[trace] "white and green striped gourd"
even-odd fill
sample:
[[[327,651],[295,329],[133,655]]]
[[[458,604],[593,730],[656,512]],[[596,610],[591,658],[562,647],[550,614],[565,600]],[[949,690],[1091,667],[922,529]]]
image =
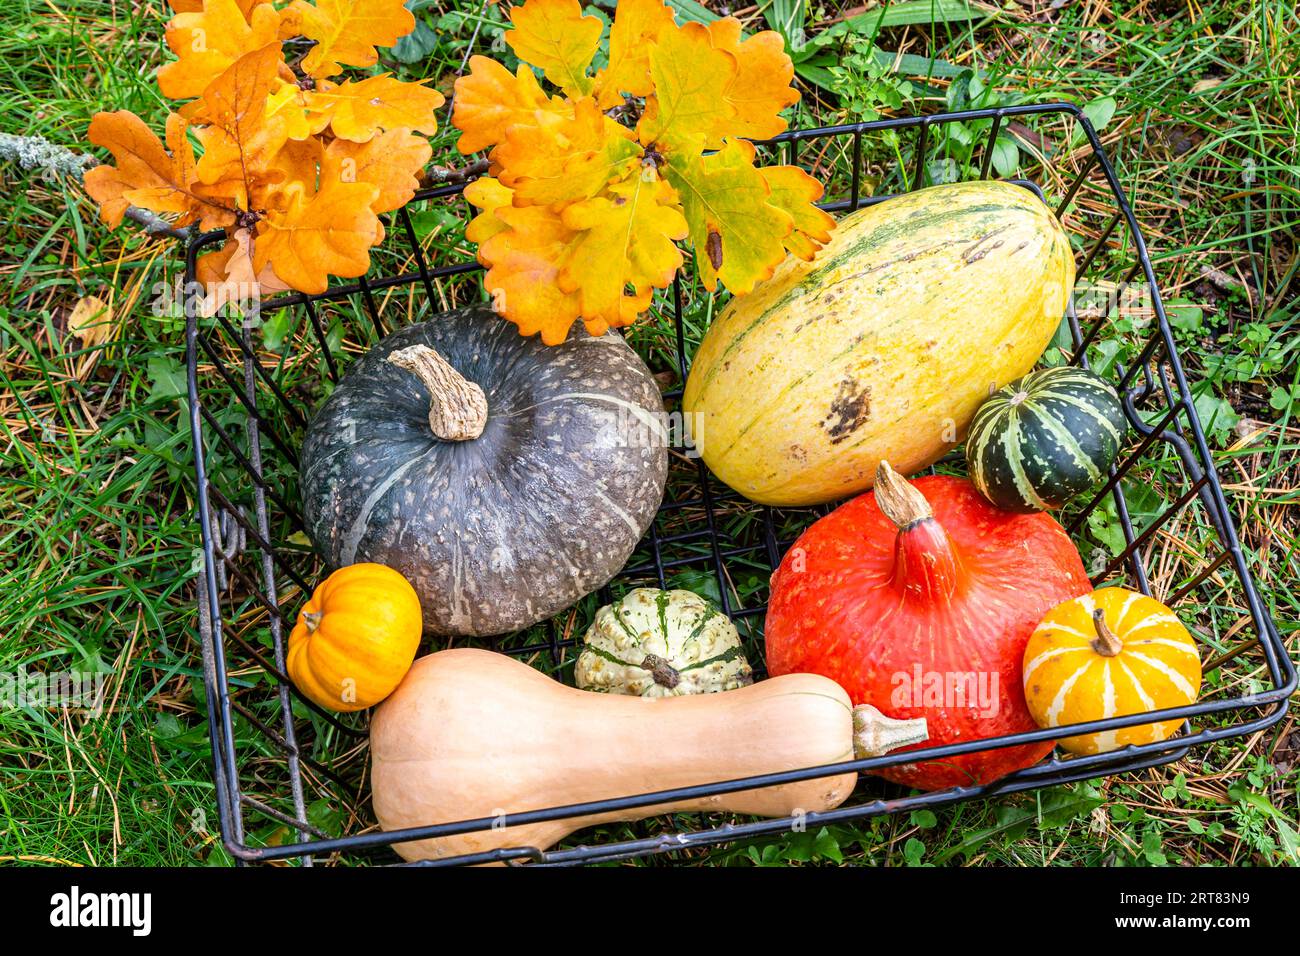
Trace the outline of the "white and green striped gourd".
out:
[[[732,621],[715,605],[691,591],[636,588],[612,604],[601,608],[584,636],[585,646],[574,668],[577,687],[590,691],[648,697],[678,696],[725,691],[752,683],[752,670],[743,653],[740,638]]]

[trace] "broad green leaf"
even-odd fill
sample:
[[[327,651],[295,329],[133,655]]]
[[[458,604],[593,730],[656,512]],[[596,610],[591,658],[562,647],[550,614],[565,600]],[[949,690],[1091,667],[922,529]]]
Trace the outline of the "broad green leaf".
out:
[[[965,0],[903,0],[903,2],[888,4],[844,20],[854,31],[864,35],[874,36],[880,29],[901,26],[960,22],[996,16],[998,11],[994,8]]]
[[[704,24],[710,23],[722,18],[695,0],[667,0],[668,4],[674,9],[681,20],[697,22]]]
[[[993,145],[992,166],[999,176],[1003,178],[1010,178],[1017,172],[1019,164],[1019,148],[1013,137],[999,135]]]
[[[1062,827],[1079,818],[1088,816],[1095,809],[1104,804],[1105,798],[1094,786],[1084,784],[1073,788],[1056,788],[1040,793],[1038,822],[1040,829],[1053,829]]]
[[[764,17],[769,26],[783,37],[787,48],[791,53],[798,52],[806,45],[804,26],[806,19],[806,0],[771,0],[763,9]]]
[[[1114,98],[1109,96],[1096,99],[1084,106],[1082,112],[1098,133],[1104,130],[1114,115],[1116,108],[1116,102]]]

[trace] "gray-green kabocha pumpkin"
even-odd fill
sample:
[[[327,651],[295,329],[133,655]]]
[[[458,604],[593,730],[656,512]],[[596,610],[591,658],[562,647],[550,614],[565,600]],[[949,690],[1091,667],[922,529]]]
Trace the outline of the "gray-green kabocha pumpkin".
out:
[[[741,640],[731,620],[715,605],[691,591],[636,588],[612,604],[601,608],[584,637],[585,646],[575,666],[575,683],[582,690],[647,697],[664,697],[725,691],[752,684],[752,670],[741,649]]]
[[[333,567],[364,561],[388,565],[405,575],[419,595],[426,631],[438,635],[495,635],[521,629],[555,614],[606,583],[621,568],[656,514],[666,482],[667,452],[660,391],[646,366],[617,333],[594,337],[577,327],[559,346],[547,347],[482,306],[451,312],[388,336],[350,369],[310,423],[301,454],[300,474],[307,533]]]
[[[977,410],[965,443],[969,474],[979,492],[994,505],[1013,512],[1028,512],[1059,508],[1076,495],[1101,482],[1116,459],[1127,425],[1117,392],[1107,381],[1086,369],[1065,366],[1033,371],[992,394]]]

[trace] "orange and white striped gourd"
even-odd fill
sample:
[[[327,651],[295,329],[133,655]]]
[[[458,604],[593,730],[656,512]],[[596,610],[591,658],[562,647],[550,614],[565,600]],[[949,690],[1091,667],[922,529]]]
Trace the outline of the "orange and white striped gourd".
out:
[[[1048,728],[1187,705],[1197,700],[1202,678],[1199,650],[1185,627],[1168,607],[1145,595],[1122,588],[1104,588],[1055,606],[1040,622],[1026,646],[1023,667],[1025,697],[1031,715],[1040,727]],[[1130,745],[1162,741],[1176,733],[1183,721],[1173,720],[1060,739],[1057,744],[1073,753],[1085,755],[1112,751]]]

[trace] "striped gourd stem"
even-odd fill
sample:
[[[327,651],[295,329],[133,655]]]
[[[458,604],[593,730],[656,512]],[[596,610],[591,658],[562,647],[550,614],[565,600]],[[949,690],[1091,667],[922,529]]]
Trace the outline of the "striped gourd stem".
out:
[[[1099,654],[1106,657],[1115,657],[1122,651],[1123,647],[1122,641],[1110,629],[1105,620],[1104,611],[1100,608],[1095,608],[1092,615],[1097,636],[1091,643],[1092,648]]]

